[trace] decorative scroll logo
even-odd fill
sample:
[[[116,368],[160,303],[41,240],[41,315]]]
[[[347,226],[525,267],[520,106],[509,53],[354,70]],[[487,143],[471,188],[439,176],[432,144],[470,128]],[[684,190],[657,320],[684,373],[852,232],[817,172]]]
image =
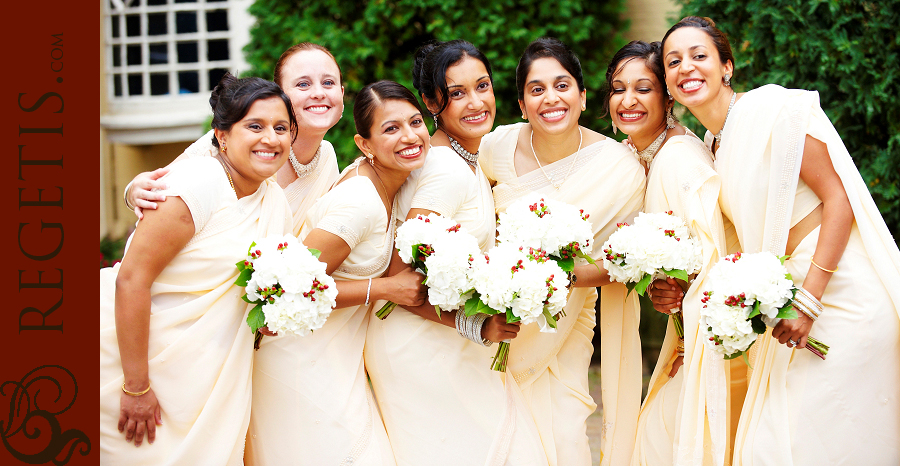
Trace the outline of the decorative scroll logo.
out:
[[[42,464],[52,462],[57,465],[67,464],[76,450],[83,456],[87,456],[91,449],[91,443],[87,435],[80,430],[70,429],[63,431],[56,417],[72,407],[77,396],[78,388],[74,375],[67,369],[57,365],[46,365],[35,368],[18,381],[6,381],[0,385],[0,396],[9,398],[9,414],[6,420],[0,419],[0,436],[6,449],[17,459],[24,463],[33,464]]]

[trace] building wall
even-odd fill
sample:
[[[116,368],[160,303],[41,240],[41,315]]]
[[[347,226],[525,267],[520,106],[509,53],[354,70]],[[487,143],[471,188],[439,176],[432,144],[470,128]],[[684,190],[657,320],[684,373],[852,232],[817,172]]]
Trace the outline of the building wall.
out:
[[[646,42],[659,41],[672,24],[678,20],[677,16],[680,10],[673,0],[626,0],[626,16],[630,21],[630,27],[625,36],[630,40],[641,40]]]

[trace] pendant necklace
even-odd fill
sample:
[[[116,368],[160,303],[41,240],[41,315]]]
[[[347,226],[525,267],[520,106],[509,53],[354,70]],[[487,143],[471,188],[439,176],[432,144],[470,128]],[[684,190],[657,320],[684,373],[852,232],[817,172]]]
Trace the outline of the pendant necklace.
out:
[[[474,168],[477,164],[479,152],[477,150],[474,154],[469,152],[457,141],[451,136],[447,134],[452,149],[468,164]]]
[[[291,147],[289,158],[291,164],[298,178],[303,178],[313,171],[316,167],[320,158],[321,146],[320,145],[311,161],[305,165],[300,163],[297,159]]]
[[[530,138],[530,146],[535,159],[541,171],[553,187],[558,191],[562,185],[567,179],[570,174],[572,169],[576,163],[578,155],[582,147],[583,139],[583,134],[579,126],[579,131],[580,139],[578,149],[574,154],[573,160],[569,165],[568,169],[565,176],[562,180],[557,183],[552,177],[548,175],[537,156],[533,144],[533,138],[534,132],[533,129]]]

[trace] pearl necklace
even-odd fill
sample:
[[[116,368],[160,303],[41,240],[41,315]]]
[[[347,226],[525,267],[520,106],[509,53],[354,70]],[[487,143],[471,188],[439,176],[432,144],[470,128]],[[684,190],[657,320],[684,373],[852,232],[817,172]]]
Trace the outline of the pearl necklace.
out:
[[[291,147],[289,158],[291,164],[298,178],[302,178],[306,176],[314,170],[318,164],[321,149],[321,145],[320,145],[311,161],[305,165],[300,163],[297,159]]]
[[[570,174],[573,167],[576,164],[578,155],[582,147],[583,139],[583,134],[579,126],[580,143],[579,144],[578,149],[574,154],[575,156],[573,160],[569,165],[568,169],[564,178],[558,183],[551,177],[546,172],[540,162],[536,154],[533,144],[533,138],[534,132],[533,129],[530,138],[530,145],[535,159],[541,171],[555,189],[559,190],[562,185],[567,179]]]
[[[477,164],[478,157],[479,155],[479,151],[477,151],[473,154],[469,152],[457,141],[451,136],[447,134],[452,149],[468,164],[474,168]]]
[[[646,148],[644,150],[638,151],[632,143],[631,148],[639,160],[649,165],[665,141],[667,130],[663,130],[657,138]]]
[[[723,125],[719,132],[715,135],[715,139],[717,148],[721,145],[721,139],[727,119],[734,104],[736,99],[736,92],[733,92],[726,114],[725,118],[723,122]]]

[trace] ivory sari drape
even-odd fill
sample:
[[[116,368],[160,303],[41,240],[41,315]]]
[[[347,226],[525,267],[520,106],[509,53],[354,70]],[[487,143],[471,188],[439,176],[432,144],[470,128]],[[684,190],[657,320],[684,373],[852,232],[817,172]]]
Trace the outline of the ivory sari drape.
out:
[[[780,256],[785,252],[806,134],[825,143],[834,167],[847,194],[854,216],[850,241],[821,300],[826,309],[809,333],[832,346],[825,362],[804,351],[795,351],[771,338],[771,328],[754,343],[753,369],[735,443],[734,465],[900,464],[900,253],[837,132],[819,106],[817,93],[768,85],[746,93],[732,108],[715,164],[723,182],[720,203],[723,213],[731,219],[744,252],[768,251]],[[818,239],[818,228],[801,241],[786,264],[796,284],[802,284]]]
[[[685,344],[684,363],[674,378],[669,379],[668,374],[676,357],[677,336],[670,317],[658,361],[652,375],[639,420],[633,465],[660,466],[678,464],[687,466],[702,465],[723,465],[728,451],[727,413],[728,401],[726,361],[707,349],[698,335],[703,282],[709,270],[725,252],[725,237],[721,213],[718,207],[719,178],[714,170],[712,156],[707,147],[693,133],[670,137],[651,163],[644,206],[644,212],[672,212],[684,220],[702,246],[703,255],[702,268],[692,282],[683,299],[682,313],[684,322]]]
[[[588,390],[588,367],[594,349],[591,342],[596,321],[595,308],[597,293],[594,288],[572,288],[565,308],[566,316],[559,321],[557,334],[540,333],[535,325],[524,326],[510,345],[508,369],[521,388],[541,436],[550,464],[555,466],[588,465],[591,460],[585,420],[597,408]],[[480,164],[487,177],[495,183],[493,190],[496,210],[501,213],[512,203],[530,192],[537,192],[579,207],[589,214],[594,230],[593,258],[601,257],[602,242],[616,229],[616,222],[631,222],[642,206],[645,178],[644,169],[625,146],[608,139],[593,144],[570,156],[544,167],[548,175],[560,179],[571,173],[559,190],[550,185],[542,171],[538,169],[519,177],[515,171],[514,158],[518,136],[525,124],[498,127],[482,140]],[[638,331],[639,307],[636,295],[627,297],[625,285],[611,284],[601,288],[600,299],[601,365],[601,393],[604,411],[602,465],[628,465],[633,448],[641,393],[641,355]]]
[[[383,321],[371,313],[365,348],[365,361],[398,465],[411,466],[425,465],[438,466],[503,466],[546,465],[547,461],[533,420],[512,377],[488,368],[497,346],[485,348],[462,337],[454,329],[421,317],[398,307]],[[479,168],[475,174],[458,155],[447,147],[432,147],[422,168],[413,172],[398,194],[399,219],[405,219],[410,208],[432,210],[457,221],[478,240],[483,251],[493,247],[496,223],[491,188]],[[383,302],[376,302],[374,308],[378,309]]]
[[[345,465],[392,466],[395,462],[382,420],[370,391],[363,361],[363,350],[370,306],[358,305],[334,310],[322,328],[304,337],[296,336],[265,337],[255,357],[253,376],[253,410],[248,437],[246,464],[260,466],[317,465]],[[300,234],[301,240],[315,228],[340,236],[351,248],[351,253],[332,275],[335,280],[363,280],[380,277],[387,268],[392,249],[396,202],[392,215],[388,217],[375,187],[367,177],[357,176],[343,181],[319,199],[309,211]],[[355,163],[344,170],[354,170]]]
[[[174,164],[166,180],[170,185],[167,195],[181,197],[189,207],[196,223],[200,217],[206,219],[188,243],[159,275],[151,287],[151,309],[148,356],[150,383],[159,401],[164,425],[157,428],[156,442],[136,448],[117,429],[123,376],[115,326],[115,281],[120,266],[100,270],[100,433],[101,463],[107,465],[147,466],[200,464],[241,465],[250,410],[253,335],[245,321],[249,307],[240,298],[244,291],[233,284],[238,274],[234,264],[244,258],[251,241],[272,234],[282,235],[290,231],[290,212],[282,190],[273,181],[267,181],[253,194],[237,200],[218,162],[210,158],[205,160],[189,160]],[[126,253],[123,262],[142,260]]]

